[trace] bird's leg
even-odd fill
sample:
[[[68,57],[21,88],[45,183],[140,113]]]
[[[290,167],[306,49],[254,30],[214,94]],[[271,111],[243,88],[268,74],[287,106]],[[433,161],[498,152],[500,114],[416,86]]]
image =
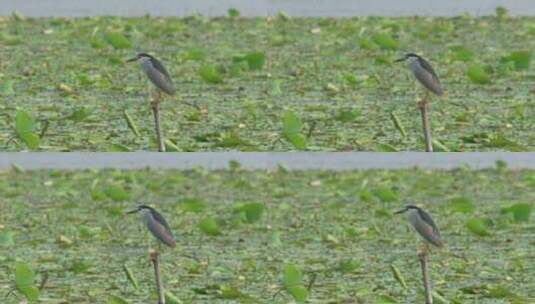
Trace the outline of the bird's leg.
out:
[[[156,284],[158,295],[158,304],[165,304],[164,288],[163,285],[161,277],[160,268],[160,254],[158,250],[155,250],[151,252],[150,256],[154,267]]]
[[[418,107],[421,113],[422,122],[423,126],[424,137],[426,148],[426,152],[433,152],[433,148],[431,136],[431,128],[429,120],[429,107],[428,98],[427,96],[418,103]]]
[[[431,280],[429,275],[428,262],[428,253],[429,249],[426,243],[422,249],[423,250],[419,250],[418,254],[418,258],[420,262],[423,279],[424,288],[425,296],[425,303],[428,304],[432,304],[433,302],[432,293]]]
[[[151,100],[151,106],[153,113],[154,118],[155,128],[158,144],[158,151],[161,152],[165,152],[165,146],[162,132],[160,122],[160,105],[161,97],[162,97],[161,93],[158,89]]]

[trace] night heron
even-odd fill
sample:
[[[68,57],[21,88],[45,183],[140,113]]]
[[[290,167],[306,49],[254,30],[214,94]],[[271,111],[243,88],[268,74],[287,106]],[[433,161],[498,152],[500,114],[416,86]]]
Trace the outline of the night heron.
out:
[[[418,81],[426,88],[430,91],[439,96],[443,94],[443,90],[441,86],[440,80],[432,67],[425,59],[418,55],[413,53],[407,53],[405,56],[395,61],[396,62],[402,62],[406,61],[410,70],[411,70]]]
[[[150,81],[157,87],[156,93],[151,100],[151,107],[153,111],[156,132],[159,147],[159,151],[164,152],[165,150],[165,146],[163,137],[160,126],[159,104],[162,97],[161,91],[171,96],[175,94],[175,88],[172,80],[168,72],[161,62],[154,57],[146,53],[140,53],[135,57],[128,60],[126,62],[138,61],[141,67],[145,72]]]
[[[443,90],[439,78],[432,67],[425,59],[418,55],[413,53],[408,53],[403,57],[395,61],[398,62],[408,62],[408,66],[418,81],[427,89],[437,95],[443,95]],[[417,104],[421,113],[423,128],[426,150],[428,152],[433,152],[433,148],[431,136],[431,128],[429,120],[428,102],[426,97]]]
[[[438,228],[430,215],[422,209],[416,206],[412,205],[406,205],[405,208],[399,211],[395,212],[395,214],[399,214],[407,212],[409,221],[418,233],[428,242],[437,247],[443,247],[444,245]]]
[[[140,213],[143,220],[147,227],[154,237],[166,245],[173,248],[177,245],[174,237],[168,224],[162,215],[152,207],[145,205],[140,205],[135,209],[128,212],[129,214],[134,213]]]
[[[168,246],[173,248],[176,246],[176,242],[169,226],[163,216],[152,207],[145,205],[139,205],[137,208],[126,213],[140,213],[142,218],[151,234],[160,241],[158,244],[163,243]],[[160,268],[160,256],[159,252],[150,250],[150,257],[152,263],[153,263],[156,281],[156,285],[158,294],[158,304],[165,304],[164,290]]]
[[[168,72],[161,62],[154,57],[146,53],[140,53],[135,57],[128,60],[126,62],[138,61],[141,67],[145,72],[147,76],[154,85],[160,90],[164,92],[169,95],[175,95],[175,90],[173,82]]]
[[[440,235],[438,228],[430,215],[422,209],[413,205],[406,205],[405,208],[394,213],[398,214],[407,212],[409,221],[415,229],[427,242],[422,250],[418,252],[418,257],[421,267],[425,296],[425,304],[433,304],[432,288],[431,279],[429,272],[428,261],[428,243],[440,248],[445,246]]]

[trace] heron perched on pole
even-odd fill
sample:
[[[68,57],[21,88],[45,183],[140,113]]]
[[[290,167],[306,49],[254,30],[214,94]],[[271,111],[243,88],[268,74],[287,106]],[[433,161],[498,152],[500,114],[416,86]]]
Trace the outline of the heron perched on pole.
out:
[[[439,79],[436,73],[430,63],[422,57],[414,53],[408,53],[403,57],[398,59],[394,62],[407,62],[410,69],[417,80],[429,91],[438,96],[442,96],[444,92]],[[426,144],[426,152],[432,152],[433,150],[429,120],[428,109],[428,102],[426,97],[418,104],[421,112],[424,132],[424,137]]]
[[[137,208],[126,213],[130,214],[135,213],[140,213],[143,220],[151,234],[155,237],[162,243],[172,248],[176,247],[176,242],[172,232],[166,220],[160,213],[150,206],[144,205],[139,205]],[[158,250],[150,253],[151,260],[154,266],[158,296],[158,304],[165,304],[164,287],[161,278],[160,269],[159,254]]]
[[[141,67],[145,72],[150,81],[158,88],[151,99],[151,107],[153,112],[156,132],[160,152],[165,152],[165,145],[161,129],[160,122],[159,105],[162,98],[161,91],[171,96],[175,94],[175,88],[171,76],[161,62],[154,57],[146,53],[140,53],[135,57],[128,60],[126,62],[138,61]]]
[[[417,80],[427,89],[435,94],[439,96],[443,95],[443,90],[439,79],[436,73],[432,67],[429,62],[422,57],[416,54],[412,53],[408,53],[403,57],[394,62],[407,62],[409,68],[413,73]]]
[[[163,216],[157,211],[153,208],[149,206],[145,205],[140,205],[135,209],[128,212],[128,214],[137,213],[139,212],[141,214],[143,221],[146,225],[151,234],[155,237],[161,242],[168,246],[173,248],[176,246],[176,242],[172,232],[167,222]]]
[[[425,239],[426,243],[425,249],[417,254],[421,265],[425,294],[426,304],[431,304],[433,303],[431,282],[428,269],[427,248],[427,243],[429,243],[440,248],[445,246],[437,226],[431,216],[421,208],[413,205],[407,205],[405,208],[399,211],[395,212],[395,214],[399,214],[407,212],[409,221],[418,233]]]
[[[394,214],[399,214],[403,213],[408,212],[408,218],[410,223],[421,236],[428,242],[433,245],[437,247],[443,247],[444,244],[437,226],[431,216],[425,211],[421,208],[414,205],[408,205],[403,209]]]

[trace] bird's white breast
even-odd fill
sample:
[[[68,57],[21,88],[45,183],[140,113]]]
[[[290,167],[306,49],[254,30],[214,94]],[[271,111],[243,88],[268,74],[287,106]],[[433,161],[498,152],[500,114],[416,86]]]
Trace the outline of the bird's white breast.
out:
[[[412,226],[416,228],[418,226],[421,224],[421,220],[418,211],[414,209],[410,209],[409,211],[408,209],[407,215],[408,219]]]
[[[408,66],[411,71],[415,73],[418,71],[420,71],[422,68],[418,59],[419,58],[414,57],[410,57],[408,60]]]
[[[143,57],[139,59],[139,63],[142,69],[146,72],[147,72],[153,68],[152,62],[151,62],[150,58],[146,57]]]
[[[147,225],[151,222],[153,221],[153,217],[150,211],[151,210],[147,210],[143,209],[142,211],[141,209],[141,217],[144,223]]]

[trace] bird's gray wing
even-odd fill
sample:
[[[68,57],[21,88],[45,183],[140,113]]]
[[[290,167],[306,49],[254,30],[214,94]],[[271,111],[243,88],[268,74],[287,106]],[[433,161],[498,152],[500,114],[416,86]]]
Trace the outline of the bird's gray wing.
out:
[[[167,222],[163,216],[157,211],[154,209],[152,209],[151,215],[153,216],[155,220],[163,225],[166,229],[170,230],[170,228]]]
[[[440,233],[437,226],[432,218],[428,213],[421,209],[418,209],[419,214],[420,216],[427,224],[431,226],[433,230],[436,234],[440,235]]]
[[[151,59],[153,66],[163,74],[164,74],[167,79],[170,80],[171,80],[171,78],[168,72],[161,62],[157,59],[153,57]]]
[[[167,94],[172,95],[176,92],[171,78],[169,74],[165,68],[157,59],[153,58],[151,62],[154,68],[146,70],[147,75],[152,82],[156,86]]]
[[[427,240],[440,248],[443,244],[440,233],[437,226],[434,221],[428,213],[420,209],[418,211],[420,217],[424,220],[424,224],[415,226],[416,230]]]
[[[174,237],[170,228],[168,224],[164,218],[161,214],[154,210],[153,209],[152,214],[154,221],[149,221],[147,224],[148,229],[150,230],[153,235],[167,245],[171,247],[175,247],[176,243]]]
[[[416,78],[427,88],[436,94],[441,95],[443,92],[440,81],[436,73],[430,64],[423,58],[419,57],[418,60],[423,69],[428,73],[427,75],[419,74],[420,73],[415,73]]]
[[[439,82],[439,81],[438,77],[436,73],[432,67],[429,63],[428,61],[421,57],[418,58],[419,62],[424,69],[430,73],[437,82]]]

